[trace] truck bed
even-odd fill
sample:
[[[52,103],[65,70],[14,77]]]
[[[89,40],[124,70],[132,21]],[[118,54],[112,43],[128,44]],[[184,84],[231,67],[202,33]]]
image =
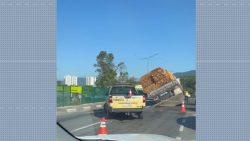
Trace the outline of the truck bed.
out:
[[[175,81],[173,81],[164,85],[161,87],[153,91],[148,94],[148,99],[157,99],[155,100],[159,99],[159,101],[161,101],[167,99],[172,96],[175,95],[172,91],[177,88],[180,88],[182,91],[182,86],[180,84],[176,79]]]

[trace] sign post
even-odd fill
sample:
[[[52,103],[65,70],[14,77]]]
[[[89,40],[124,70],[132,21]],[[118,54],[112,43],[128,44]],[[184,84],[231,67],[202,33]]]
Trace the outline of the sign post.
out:
[[[83,90],[82,86],[71,86],[70,89],[71,94],[73,95],[74,93],[74,98],[77,98],[78,96],[80,104],[81,104],[81,95],[83,91]]]
[[[81,105],[81,100],[82,96],[83,95],[79,94],[80,103]]]
[[[62,86],[63,88],[63,108],[64,106],[64,86]]]

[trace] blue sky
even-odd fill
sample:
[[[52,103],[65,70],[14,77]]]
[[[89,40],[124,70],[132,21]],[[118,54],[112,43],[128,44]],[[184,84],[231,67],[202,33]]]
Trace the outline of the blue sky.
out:
[[[90,75],[97,75],[93,66],[96,62],[96,57],[101,50],[103,50],[114,54],[116,64],[122,61],[126,64],[129,75],[134,76],[138,78],[142,75],[146,73],[146,61],[142,59],[158,52],[158,55],[149,60],[149,70],[159,67],[163,67],[173,72],[182,72],[195,69],[195,56],[196,52],[195,41],[195,0],[57,0],[57,78],[62,80],[64,75],[70,74],[82,77]]]

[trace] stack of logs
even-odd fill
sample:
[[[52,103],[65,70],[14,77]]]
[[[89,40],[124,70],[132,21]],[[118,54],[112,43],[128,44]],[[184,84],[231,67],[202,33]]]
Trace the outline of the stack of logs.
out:
[[[170,82],[176,80],[176,77],[170,72],[164,69],[159,67],[160,68],[157,68],[146,74],[141,77],[140,82],[143,88],[143,90],[145,93],[149,93]]]

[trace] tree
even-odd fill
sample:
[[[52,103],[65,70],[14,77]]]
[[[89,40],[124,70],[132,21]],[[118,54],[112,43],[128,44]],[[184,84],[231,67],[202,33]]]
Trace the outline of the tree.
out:
[[[116,70],[117,74],[119,74],[118,78],[117,76],[117,81],[121,82],[125,82],[128,81],[128,73],[126,69],[126,66],[124,62],[122,62],[117,65],[117,69]]]
[[[135,77],[129,77],[127,81],[129,83],[133,84],[134,85],[139,84],[139,83]]]
[[[183,87],[184,91],[188,91],[191,95],[195,96],[196,86],[195,88],[196,83],[195,76],[182,76],[184,77],[180,77],[181,83]]]
[[[117,65],[116,66],[113,62],[114,60],[114,56],[112,53],[108,53],[105,51],[101,51],[97,57],[96,59],[97,63],[93,66],[96,67],[96,71],[98,74],[96,82],[96,86],[101,87],[107,87],[112,85],[120,79],[126,79],[127,75],[128,75],[126,71],[126,67],[124,63],[125,62],[121,62]],[[119,77],[117,77],[117,74],[119,74]]]

